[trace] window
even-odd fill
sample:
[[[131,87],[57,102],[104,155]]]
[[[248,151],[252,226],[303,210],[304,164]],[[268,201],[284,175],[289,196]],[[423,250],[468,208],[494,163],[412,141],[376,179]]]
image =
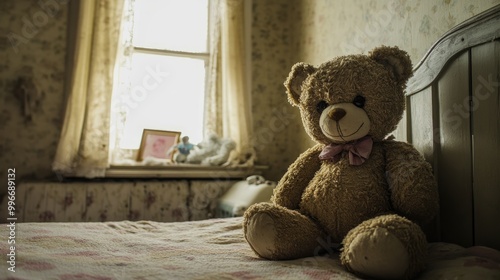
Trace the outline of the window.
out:
[[[134,0],[133,7],[132,47],[129,58],[128,75],[120,75],[120,82],[128,83],[127,92],[119,94],[122,105],[120,115],[122,123],[118,145],[120,149],[135,149],[139,147],[143,129],[151,129],[177,131],[189,136],[192,142],[196,143],[202,141],[203,133],[204,99],[206,87],[206,69],[209,60],[208,45],[208,13],[209,9],[208,0]]]
[[[74,36],[74,51],[70,60],[74,63],[69,86],[69,94],[61,136],[53,164],[54,171],[65,176],[106,177],[114,167],[149,164],[137,161],[137,153],[143,129],[179,131],[190,137],[192,142],[201,142],[203,130],[217,133],[221,137],[233,139],[237,146],[230,165],[252,166],[254,150],[251,115],[251,97],[247,82],[250,50],[247,52],[245,34],[250,34],[245,27],[251,14],[245,15],[252,1],[236,0],[226,1],[206,0],[124,0],[96,6],[94,1],[80,1],[70,9],[76,16],[71,22],[69,29],[80,36]],[[144,168],[138,168],[137,174],[143,174]],[[136,176],[135,172],[127,172],[127,176]]]

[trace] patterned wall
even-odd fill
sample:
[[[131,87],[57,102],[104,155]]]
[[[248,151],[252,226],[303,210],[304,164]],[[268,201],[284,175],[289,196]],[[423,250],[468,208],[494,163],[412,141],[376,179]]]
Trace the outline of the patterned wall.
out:
[[[317,64],[338,55],[365,52],[380,44],[397,45],[407,50],[415,63],[423,56],[432,43],[453,26],[472,16],[500,3],[500,0],[444,0],[440,1],[428,0],[420,1],[398,0],[369,1],[363,0],[342,1],[337,0],[252,0],[252,95],[255,137],[259,163],[271,166],[263,175],[273,180],[278,180],[292,161],[312,143],[303,130],[297,108],[289,105],[282,84],[294,62],[302,61]],[[63,89],[66,43],[67,4],[65,0],[43,1],[15,0],[1,0],[0,5],[0,117],[0,177],[5,178],[7,167],[16,167],[18,177],[28,179],[53,179],[54,175],[49,167],[56,148],[62,121],[64,96]],[[13,92],[16,79],[28,72],[32,68],[36,83],[44,95],[31,122],[26,121],[22,113],[22,102]],[[20,43],[14,48],[11,43],[12,34],[17,34]],[[40,5],[40,3],[58,3],[57,7]]]
[[[50,164],[54,156],[61,126],[63,110],[63,90],[65,75],[66,30],[67,14],[67,1],[60,0],[54,1],[4,0],[0,2],[0,69],[0,126],[1,130],[0,141],[0,178],[6,178],[7,168],[16,168],[17,178],[47,179],[55,175],[51,171]],[[31,70],[38,90],[44,93],[38,104],[32,107],[33,117],[31,121],[24,117],[23,103],[24,98],[14,92],[17,79],[23,76],[29,76]],[[40,3],[52,3],[45,6]],[[37,95],[30,93],[29,97]]]
[[[129,220],[149,220],[167,222],[194,220],[200,220],[217,217],[217,200],[236,182],[232,180],[145,180],[132,182],[128,181],[117,180],[113,182],[88,181],[80,182],[46,182],[24,183],[17,186],[15,214],[19,222],[95,222]],[[4,221],[7,217],[7,211],[0,211],[0,220]],[[0,202],[1,209],[7,209],[7,198]]]
[[[294,11],[299,10],[301,14],[291,13],[293,17],[289,25],[294,26],[295,35],[298,41],[296,49],[298,60],[317,65],[336,56],[357,53],[366,53],[373,48],[380,45],[396,45],[405,50],[410,54],[414,65],[416,65],[436,40],[453,27],[467,19],[496,5],[500,4],[500,0],[426,0],[420,1],[398,0],[354,0],[350,1],[334,0],[302,0],[290,2],[290,9]],[[310,147],[313,143],[302,129],[290,126],[290,132],[296,132],[293,139],[300,139],[297,146],[287,151],[295,152],[296,150],[303,151]],[[275,56],[286,55],[281,49],[273,50]],[[255,35],[254,40],[258,42],[265,39]],[[266,100],[267,96],[261,95],[253,98]],[[259,83],[260,79],[254,79],[254,83]],[[267,55],[273,58],[273,53]]]
[[[350,1],[332,0],[317,0],[311,1],[303,0],[302,18],[306,19],[303,23],[304,33],[308,34],[300,39],[303,58],[311,63],[318,64],[335,56],[353,53],[365,53],[373,48],[382,44],[399,46],[407,51],[415,64],[420,60],[435,41],[453,27],[467,19],[493,6],[500,4],[500,0],[426,0],[420,1],[398,0],[354,0]]]
[[[252,35],[252,105],[253,109],[255,141],[257,152],[258,162],[271,167],[263,174],[268,180],[278,180],[301,151],[295,148],[301,142],[298,136],[297,130],[303,130],[297,108],[293,107],[288,103],[283,84],[293,64],[297,62],[298,44],[296,33],[300,23],[295,20],[300,14],[300,0],[253,0]]]

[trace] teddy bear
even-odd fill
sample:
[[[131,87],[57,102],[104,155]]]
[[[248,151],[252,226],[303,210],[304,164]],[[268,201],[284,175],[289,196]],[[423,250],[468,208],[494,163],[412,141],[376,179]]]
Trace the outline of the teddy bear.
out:
[[[424,269],[427,250],[427,239],[422,227],[432,221],[439,209],[437,185],[431,167],[413,146],[404,142],[399,142],[388,136],[397,126],[404,112],[406,83],[412,74],[411,60],[406,52],[396,47],[380,46],[365,54],[339,56],[316,67],[305,63],[295,63],[284,84],[289,102],[299,108],[305,132],[317,143],[300,155],[290,166],[275,188],[271,202],[255,204],[247,209],[244,215],[243,228],[245,238],[254,252],[260,257],[272,260],[285,260],[318,255],[323,247],[328,244],[328,251],[338,250],[342,264],[348,270],[362,277],[381,279],[413,279]]]
[[[236,148],[236,144],[234,140],[227,138],[220,138],[217,134],[213,133],[209,133],[206,138],[193,149],[192,148],[187,156],[186,161],[188,163],[205,165],[216,166],[222,165],[228,161],[231,152]]]

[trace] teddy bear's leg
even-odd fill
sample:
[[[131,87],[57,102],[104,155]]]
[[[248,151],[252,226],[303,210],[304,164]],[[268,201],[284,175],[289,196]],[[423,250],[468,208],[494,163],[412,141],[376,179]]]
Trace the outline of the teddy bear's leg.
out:
[[[365,221],[350,231],[344,239],[344,247],[341,257],[342,263],[350,270],[360,275],[384,279],[410,279],[414,277],[424,268],[427,249],[427,244],[425,235],[422,231],[419,226],[407,219],[397,215],[384,215]]]
[[[296,211],[268,203],[260,203],[252,206],[245,212],[244,219],[244,229],[245,237],[253,250],[261,257],[274,260],[293,259],[309,256],[313,256],[319,245],[317,240],[324,235],[317,225],[307,217]]]

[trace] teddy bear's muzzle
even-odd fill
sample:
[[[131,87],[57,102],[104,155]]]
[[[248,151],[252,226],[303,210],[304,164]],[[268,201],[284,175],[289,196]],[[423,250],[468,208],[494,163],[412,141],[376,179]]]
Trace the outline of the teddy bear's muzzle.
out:
[[[327,137],[335,143],[343,143],[359,139],[367,135],[370,130],[370,121],[366,112],[361,108],[351,103],[340,103],[331,105],[323,111],[320,117],[320,127],[325,136]]]

